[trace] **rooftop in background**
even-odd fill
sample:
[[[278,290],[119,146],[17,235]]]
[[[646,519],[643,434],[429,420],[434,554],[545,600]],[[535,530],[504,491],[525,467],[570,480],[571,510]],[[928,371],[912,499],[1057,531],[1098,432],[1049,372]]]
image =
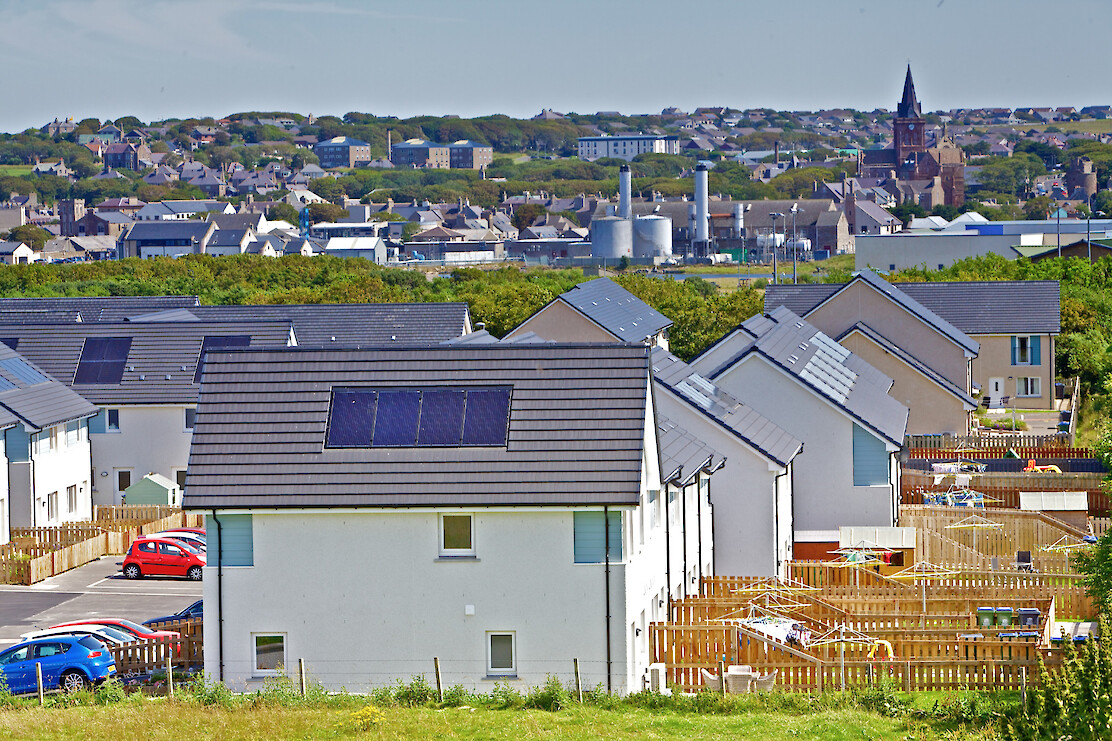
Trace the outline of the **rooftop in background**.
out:
[[[575,286],[559,297],[596,323],[623,341],[630,342],[640,342],[673,325],[672,320],[657,311],[609,278],[598,278]]]
[[[630,505],[639,501],[649,375],[647,347],[630,345],[497,344],[345,350],[254,350],[209,354],[193,440],[184,506],[193,509],[259,507]],[[481,447],[442,446],[326,447],[334,389],[486,389],[511,386],[506,444]]]
[[[50,377],[5,344],[0,344],[0,429],[6,429],[21,423],[35,430],[40,430],[53,425],[95,415],[97,408],[72,390]]]

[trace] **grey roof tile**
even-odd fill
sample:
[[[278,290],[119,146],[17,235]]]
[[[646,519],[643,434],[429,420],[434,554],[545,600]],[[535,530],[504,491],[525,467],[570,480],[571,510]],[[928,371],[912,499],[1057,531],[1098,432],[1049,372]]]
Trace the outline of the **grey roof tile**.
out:
[[[708,446],[689,432],[663,416],[657,416],[658,435],[663,469],[662,475],[665,481],[671,481],[679,485],[684,485],[692,481],[701,470],[713,471],[725,462],[725,456]]]
[[[648,373],[648,348],[630,345],[562,345],[549,343],[335,349],[247,350],[209,354],[191,451],[185,508],[193,508],[634,504],[640,495]],[[325,448],[325,442],[332,388],[344,386],[389,387],[470,386],[512,385],[508,443],[505,447]]]
[[[97,413],[97,408],[79,395],[43,372],[20,354],[0,343],[0,387],[0,428],[5,428],[21,422],[32,428],[41,429],[64,422],[91,416]]]
[[[609,278],[600,278],[579,284],[559,297],[621,340],[627,342],[641,342],[673,324],[671,320],[645,303]]]
[[[178,308],[195,306],[199,304],[197,296],[121,296],[117,297],[54,297],[34,298],[28,297],[0,298],[0,322],[5,324],[21,322],[32,323],[51,322],[60,320],[89,322],[104,321],[121,321],[132,316]],[[54,317],[50,319],[36,318],[44,315]]]

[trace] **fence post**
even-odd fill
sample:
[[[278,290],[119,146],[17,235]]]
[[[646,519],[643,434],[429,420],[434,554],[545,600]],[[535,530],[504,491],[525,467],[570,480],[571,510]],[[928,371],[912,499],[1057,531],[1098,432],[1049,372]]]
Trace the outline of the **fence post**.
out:
[[[905,662],[904,681],[904,692],[911,692],[911,664],[910,660]]]
[[[165,644],[166,654],[166,661],[167,683],[169,697],[172,699],[174,696],[174,692],[172,668],[172,657],[173,649],[170,643]]]
[[[303,698],[306,694],[306,678],[304,660],[303,658],[298,658],[298,666],[299,684],[300,694]]]
[[[35,666],[36,670],[37,693],[40,706],[44,705],[44,689],[41,662],[36,662]]]
[[[1026,698],[1027,676],[1027,666],[1021,666],[1021,702],[1024,708],[1026,708]]]
[[[725,665],[723,660],[719,660],[718,665],[718,670],[721,694],[725,697],[727,690],[725,671]]]
[[[575,683],[578,701],[579,703],[583,702],[581,678],[578,658],[574,658],[573,660]]]
[[[440,662],[438,657],[434,657],[434,665],[436,685],[438,696],[438,701],[443,704],[444,697],[443,699],[442,679],[441,675]]]

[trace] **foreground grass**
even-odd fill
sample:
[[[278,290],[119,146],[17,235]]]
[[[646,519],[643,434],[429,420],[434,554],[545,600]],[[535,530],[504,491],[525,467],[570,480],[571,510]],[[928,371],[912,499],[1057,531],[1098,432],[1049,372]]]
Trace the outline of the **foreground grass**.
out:
[[[52,739],[80,739],[84,741],[215,739],[230,741],[253,739],[435,739],[744,739],[754,741],[793,739],[822,741],[951,739],[958,741],[996,739],[992,730],[953,728],[882,717],[866,711],[842,709],[798,715],[782,712],[756,712],[728,715],[698,715],[639,709],[608,710],[592,707],[574,707],[553,713],[541,710],[502,710],[483,708],[385,708],[380,722],[366,731],[351,726],[351,709],[258,706],[238,708],[206,707],[187,702],[149,700],[121,705],[43,709],[36,707],[0,711],[0,738],[33,741]]]

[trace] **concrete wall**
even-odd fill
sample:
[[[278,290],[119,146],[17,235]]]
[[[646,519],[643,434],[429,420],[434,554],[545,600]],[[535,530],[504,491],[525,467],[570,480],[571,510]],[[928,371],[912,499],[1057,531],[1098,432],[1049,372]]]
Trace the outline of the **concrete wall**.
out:
[[[837,337],[858,322],[863,322],[902,349],[925,363],[961,388],[965,388],[968,380],[968,362],[963,349],[952,342],[922,320],[897,305],[890,299],[862,281],[857,281],[848,286],[835,296],[806,316],[807,321],[831,337]]]
[[[790,477],[783,477],[780,498],[779,521],[774,503],[774,478],[783,469],[771,470],[769,461],[687,402],[657,385],[656,403],[659,414],[676,423],[726,458],[726,464],[711,477],[710,502],[713,507],[714,542],[713,573],[719,575],[741,575],[774,576],[790,552],[791,530]]]
[[[958,435],[967,434],[971,410],[967,411],[962,400],[916,369],[860,333],[854,331],[839,343],[894,380],[893,386],[889,391],[889,395],[909,408],[907,434],[934,434],[947,432]]]
[[[890,526],[895,524],[896,512],[893,491],[899,485],[890,472],[890,485],[853,486],[853,464],[852,419],[832,404],[758,356],[751,355],[715,378],[715,383],[805,443],[804,450],[794,459],[793,516],[795,530],[832,530],[844,525]],[[729,547],[723,533],[716,531],[720,551]]]
[[[1040,365],[1011,366],[1011,335],[973,335],[981,345],[979,356],[973,360],[972,371],[973,382],[980,385],[983,392],[988,392],[990,377],[1004,378],[1005,383],[1004,395],[1014,396],[1016,392],[1016,377],[1041,377],[1041,394],[1037,397],[1018,397],[1016,401],[1019,409],[1053,409],[1053,401],[1055,370],[1054,365],[1055,337],[1046,334],[1037,335],[1040,339]]]
[[[856,241],[855,270],[861,270],[871,267],[879,270],[888,271],[917,267],[936,269],[949,266],[962,259],[990,254],[998,254],[1013,260],[1018,254],[1011,247],[1023,244],[1042,244],[1042,235],[981,235],[975,232],[911,233],[903,232],[891,235],[857,235]]]
[[[185,406],[123,406],[114,408],[119,410],[119,431],[92,434],[92,466],[96,473],[93,495],[95,505],[120,505],[123,492],[118,490],[116,470],[129,469],[132,473],[132,484],[148,473],[158,473],[176,482],[176,471],[186,469],[192,432],[185,430]]]
[[[557,300],[544,307],[507,335],[509,337],[515,337],[528,332],[533,332],[541,337],[558,342],[618,342],[616,337],[561,300]]]

